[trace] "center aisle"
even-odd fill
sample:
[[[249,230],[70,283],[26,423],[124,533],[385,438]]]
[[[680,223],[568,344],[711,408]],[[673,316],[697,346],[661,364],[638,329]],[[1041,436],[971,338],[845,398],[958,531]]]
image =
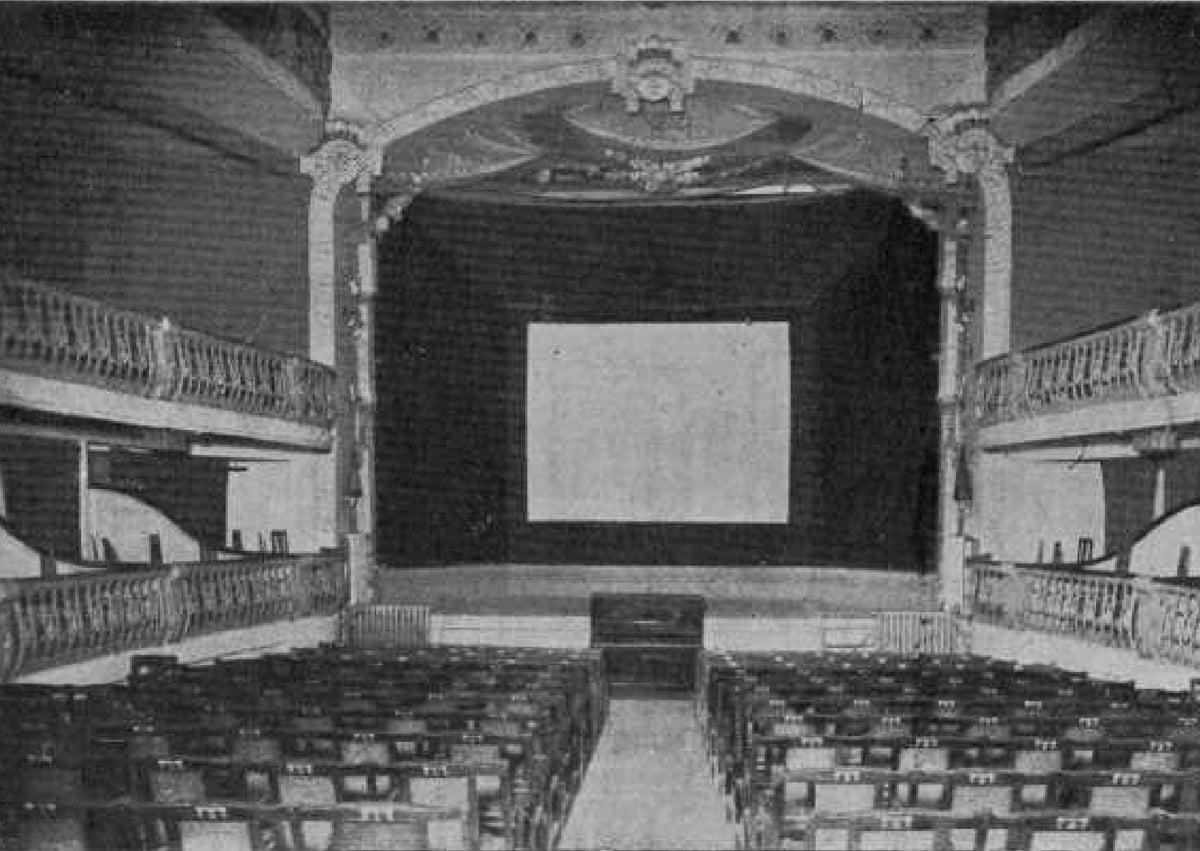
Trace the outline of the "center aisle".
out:
[[[736,848],[736,826],[726,821],[724,801],[710,777],[702,733],[690,700],[684,699],[611,700],[607,723],[559,843],[560,851],[643,849],[654,851],[701,849],[723,851]]]

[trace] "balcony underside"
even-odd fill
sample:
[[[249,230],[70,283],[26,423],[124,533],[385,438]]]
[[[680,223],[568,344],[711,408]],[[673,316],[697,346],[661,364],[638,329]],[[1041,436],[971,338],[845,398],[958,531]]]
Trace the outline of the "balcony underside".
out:
[[[1200,392],[1189,392],[1181,395],[1119,401],[1090,405],[1058,412],[1049,412],[981,427],[978,440],[981,449],[995,451],[1048,451],[1056,445],[1070,447],[1071,452],[1077,454],[1081,445],[1114,457],[1133,454],[1130,434],[1164,428],[1185,430],[1190,424],[1200,427]]]
[[[202,405],[148,398],[85,384],[23,373],[0,368],[0,403],[56,415],[78,417],[192,434],[318,451],[328,450],[331,444],[331,430],[325,426],[225,410]]]

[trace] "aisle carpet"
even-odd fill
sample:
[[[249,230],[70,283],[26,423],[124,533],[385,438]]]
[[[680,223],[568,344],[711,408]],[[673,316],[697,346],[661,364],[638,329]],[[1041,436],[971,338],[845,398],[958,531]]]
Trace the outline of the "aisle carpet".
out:
[[[725,803],[711,779],[701,731],[689,699],[615,699],[611,702],[609,719],[559,842],[560,851],[595,851],[629,849],[656,851],[703,849],[710,851],[735,848],[735,826],[725,820]]]

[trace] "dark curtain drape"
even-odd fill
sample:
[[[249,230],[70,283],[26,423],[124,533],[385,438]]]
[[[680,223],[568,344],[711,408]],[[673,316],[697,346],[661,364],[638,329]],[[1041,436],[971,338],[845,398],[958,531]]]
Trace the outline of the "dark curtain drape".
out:
[[[554,563],[821,564],[923,569],[931,562],[936,494],[936,388],[937,314],[935,237],[893,200],[864,191],[841,196],[776,202],[628,206],[506,205],[448,197],[420,197],[381,245],[377,330],[379,554],[391,565],[481,561]],[[787,321],[791,330],[792,438],[788,524],[716,524],[526,523],[525,518],[525,341],[528,322]]]

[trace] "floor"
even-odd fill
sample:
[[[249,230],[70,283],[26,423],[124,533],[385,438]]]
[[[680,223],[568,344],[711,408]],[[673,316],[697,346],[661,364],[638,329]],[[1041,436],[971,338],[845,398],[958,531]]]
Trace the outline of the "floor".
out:
[[[598,851],[626,849],[645,851],[696,849],[715,851],[735,848],[735,826],[725,818],[725,803],[711,777],[699,723],[690,699],[655,698],[651,699],[615,699],[611,702],[609,718],[559,843],[559,851]]]

